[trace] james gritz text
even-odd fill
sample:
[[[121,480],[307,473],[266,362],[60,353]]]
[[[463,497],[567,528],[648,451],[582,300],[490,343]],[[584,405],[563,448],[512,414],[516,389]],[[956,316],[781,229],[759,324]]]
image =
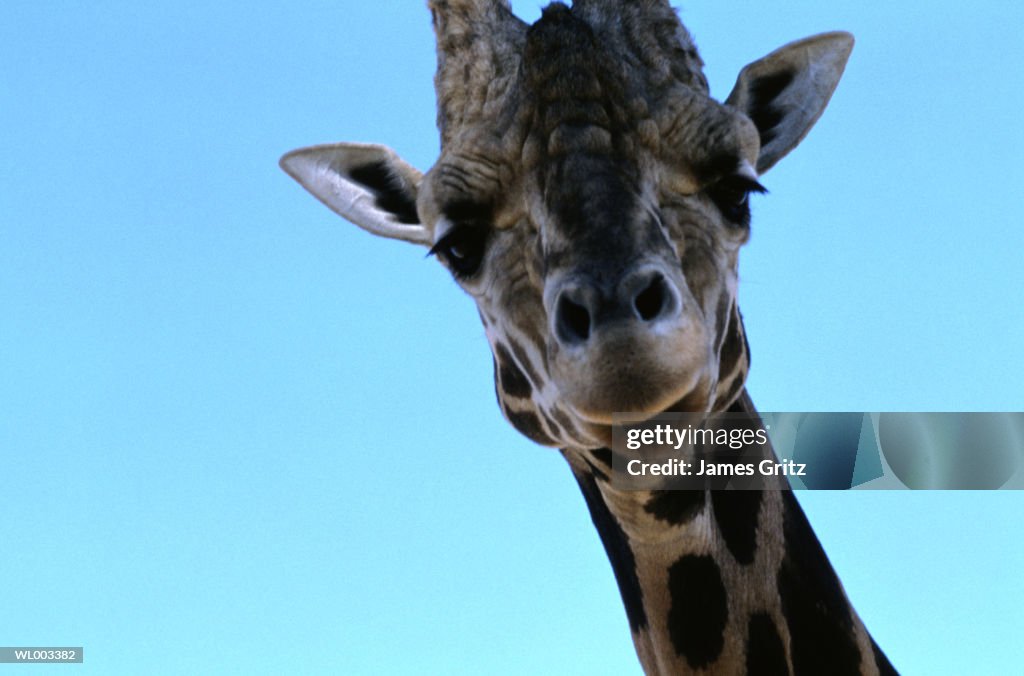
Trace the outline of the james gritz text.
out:
[[[806,464],[785,459],[778,461],[767,459],[757,463],[713,463],[700,459],[696,463],[675,459],[660,463],[647,463],[635,459],[628,462],[626,469],[631,476],[753,476],[757,473],[763,476],[806,476]]]
[[[644,446],[654,445],[659,446],[673,446],[677,451],[684,445],[715,445],[738,449],[755,444],[763,446],[768,444],[767,432],[763,429],[719,429],[695,428],[691,425],[684,429],[680,429],[667,424],[660,424],[652,428],[643,429],[635,428],[626,431],[626,447],[630,450],[637,450]]]

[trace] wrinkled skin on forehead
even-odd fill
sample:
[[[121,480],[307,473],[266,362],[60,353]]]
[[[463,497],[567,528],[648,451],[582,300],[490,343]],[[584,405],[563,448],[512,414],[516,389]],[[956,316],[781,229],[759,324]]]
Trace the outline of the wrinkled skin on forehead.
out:
[[[571,9],[555,2],[532,27],[517,19],[503,0],[430,0],[438,46],[437,96],[442,153],[424,176],[382,145],[342,144],[298,149],[282,158],[283,168],[332,209],[374,234],[427,246],[476,302],[494,355],[496,387],[502,411],[519,431],[539,443],[573,449],[607,446],[614,413],[646,417],[665,410],[724,410],[741,394],[748,352],[736,300],[738,250],[749,237],[749,194],[763,191],[756,179],[798,144],[823,111],[841,75],[853,43],[848,33],[824,34],[793,43],[746,67],[725,104],[710,99],[701,61],[688,33],[665,0],[577,0]]]
[[[477,302],[497,361],[499,398],[510,418],[531,419],[525,431],[542,443],[566,443],[565,435],[584,436],[589,444],[604,440],[614,412],[655,413],[674,405],[684,410],[707,410],[713,402],[722,327],[735,299],[738,247],[748,238],[747,224],[724,221],[712,199],[700,190],[756,163],[759,145],[757,130],[748,118],[674,79],[652,92],[636,66],[617,58],[596,30],[564,8],[548,9],[542,19],[525,33],[520,66],[486,93],[502,101],[485,100],[482,107],[509,111],[496,121],[485,117],[467,123],[424,179],[416,205],[425,223],[433,225],[436,242],[438,226],[481,230],[485,239],[482,262],[474,274],[455,276]],[[584,355],[568,353],[552,328],[552,288],[567,278],[584,276],[609,289],[619,286],[637,265],[653,265],[662,270],[680,297],[681,317],[656,331],[627,317],[610,319],[602,336],[595,336]],[[501,372],[510,380],[526,380],[530,387],[503,388]]]

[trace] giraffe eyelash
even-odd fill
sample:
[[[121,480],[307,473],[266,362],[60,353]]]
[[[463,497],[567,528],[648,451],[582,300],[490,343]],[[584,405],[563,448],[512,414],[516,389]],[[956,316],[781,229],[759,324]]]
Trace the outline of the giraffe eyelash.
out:
[[[438,240],[426,255],[438,257],[453,273],[459,280],[471,278],[479,269],[482,263],[488,234],[487,229],[479,226],[464,225],[456,224]]]
[[[768,192],[760,183],[750,177],[738,174],[734,174],[721,179],[705,189],[706,193],[726,219],[732,224],[742,227],[748,227],[750,219],[749,198],[750,194],[764,194]]]

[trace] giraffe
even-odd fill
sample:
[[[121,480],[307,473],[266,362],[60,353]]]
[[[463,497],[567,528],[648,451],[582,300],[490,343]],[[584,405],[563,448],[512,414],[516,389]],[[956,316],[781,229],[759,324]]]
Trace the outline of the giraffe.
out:
[[[668,411],[757,413],[745,388],[750,355],[737,302],[738,255],[750,232],[749,195],[765,192],[759,178],[803,139],[831,99],[853,46],[852,35],[835,31],[791,43],[744,68],[725,103],[711,99],[696,45],[667,0],[575,0],[571,6],[552,2],[532,26],[515,17],[507,0],[428,0],[437,42],[436,90],[442,153],[425,175],[384,146],[348,143],[301,148],[283,156],[280,166],[330,209],[375,235],[422,245],[445,266],[476,303],[492,353],[497,401],[507,421],[533,442],[560,449],[579,485],[617,580],[639,661],[646,673],[896,674],[859,619],[791,491],[622,491],[610,483],[612,413],[626,411],[645,417]]]

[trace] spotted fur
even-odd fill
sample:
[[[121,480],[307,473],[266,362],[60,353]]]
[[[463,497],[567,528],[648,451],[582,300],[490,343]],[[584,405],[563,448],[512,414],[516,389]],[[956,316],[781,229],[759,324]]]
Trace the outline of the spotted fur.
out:
[[[502,412],[516,429],[539,444],[559,447],[574,473],[614,571],[640,662],[650,674],[895,674],[858,617],[791,492],[625,491],[612,485],[611,416],[626,411],[642,417],[666,411],[757,413],[744,389],[751,358],[737,301],[739,251],[750,235],[749,196],[765,191],[756,180],[800,141],[825,107],[843,71],[853,40],[848,34],[826,34],[794,43],[745,68],[725,104],[711,98],[695,43],[666,0],[575,0],[572,6],[553,2],[532,27],[514,17],[507,0],[429,0],[438,50],[437,89],[441,156],[423,175],[382,147],[350,144],[303,149],[286,155],[281,165],[332,209],[375,234],[426,245],[476,302],[494,357],[495,387]]]

